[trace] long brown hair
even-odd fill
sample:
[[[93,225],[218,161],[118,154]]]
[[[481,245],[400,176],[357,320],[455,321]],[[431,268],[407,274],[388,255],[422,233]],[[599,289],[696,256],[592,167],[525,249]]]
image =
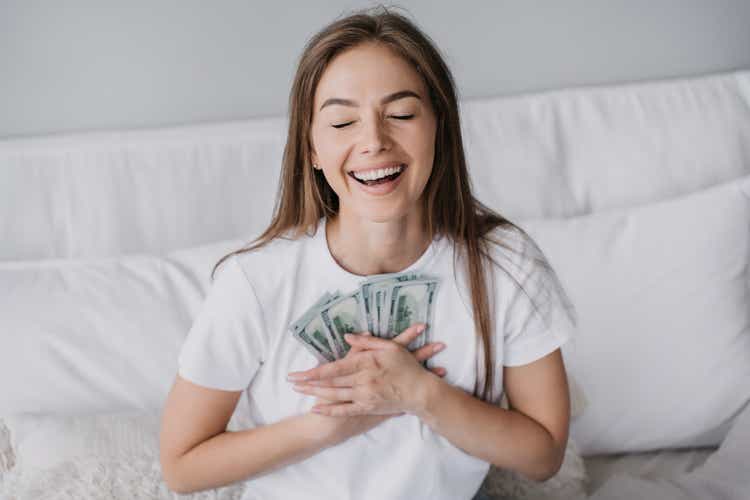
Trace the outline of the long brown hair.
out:
[[[337,55],[360,44],[369,42],[383,44],[413,66],[425,82],[437,120],[433,170],[421,197],[429,236],[446,235],[453,241],[458,254],[466,256],[476,336],[482,342],[477,361],[483,363],[483,381],[478,375],[473,395],[490,402],[493,392],[494,363],[492,357],[492,322],[490,316],[485,267],[489,261],[502,268],[490,255],[489,244],[496,244],[514,252],[524,254],[548,271],[562,298],[567,299],[561,285],[542,253],[525,231],[483,204],[473,196],[462,143],[458,106],[453,76],[433,42],[409,19],[380,5],[382,12],[371,13],[364,9],[330,23],[310,39],[301,55],[289,96],[288,136],[283,155],[278,192],[271,222],[268,228],[247,247],[231,252],[220,259],[212,270],[211,281],[219,265],[230,256],[258,248],[276,238],[298,238],[310,228],[314,234],[322,217],[333,217],[338,211],[338,197],[328,184],[321,171],[311,168],[311,151],[310,132],[313,113],[313,99],[318,82],[330,61]],[[499,226],[518,231],[535,252],[513,247],[500,239],[493,238],[490,232]]]

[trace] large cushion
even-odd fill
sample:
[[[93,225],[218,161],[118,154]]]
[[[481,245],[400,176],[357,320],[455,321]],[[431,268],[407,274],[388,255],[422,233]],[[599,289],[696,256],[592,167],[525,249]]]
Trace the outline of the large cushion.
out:
[[[287,129],[285,116],[204,125],[72,134],[0,141],[0,260],[59,258],[94,258],[136,253],[161,253],[259,232],[269,221],[277,188]],[[468,165],[477,197],[510,219],[571,216],[657,200],[689,192],[750,173],[750,70],[700,77],[558,90],[527,95],[474,99],[461,102],[461,120]]]
[[[747,281],[750,228],[750,176],[671,200],[636,207],[559,220],[529,220],[521,224],[540,245],[570,293],[579,313],[579,332],[573,343],[563,347],[569,372],[579,381],[590,403],[585,412],[572,425],[571,433],[586,455],[684,447],[713,446],[720,444],[736,414],[750,399],[750,303]]]
[[[226,240],[219,243],[174,252],[166,256],[135,255],[118,258],[81,261],[54,260],[35,262],[0,263],[0,415],[22,412],[73,414],[130,409],[148,409],[161,407],[177,371],[177,353],[203,300],[212,267],[222,255],[243,245],[242,240]]]
[[[246,240],[224,240],[215,243],[179,250],[164,256],[139,255],[84,261],[59,260],[0,263],[0,310],[6,311],[0,317],[0,415],[28,412],[71,415],[110,411],[157,408],[161,406],[177,372],[177,355],[208,290],[211,269],[222,256],[245,245]],[[574,379],[570,383],[572,417],[577,417],[586,407],[587,399]],[[235,416],[242,419],[246,396],[244,391]]]

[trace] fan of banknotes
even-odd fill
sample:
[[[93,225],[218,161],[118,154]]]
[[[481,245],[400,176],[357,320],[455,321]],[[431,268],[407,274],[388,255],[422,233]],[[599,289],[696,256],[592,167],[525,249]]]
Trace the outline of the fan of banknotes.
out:
[[[362,282],[356,291],[344,294],[339,291],[332,293],[327,292],[288,329],[320,362],[331,362],[344,357],[351,348],[344,338],[345,333],[361,333],[367,331],[376,336],[389,339],[395,337],[414,323],[427,323],[425,331],[407,347],[414,350],[428,343],[434,303],[440,279],[415,273],[394,273],[374,276]]]

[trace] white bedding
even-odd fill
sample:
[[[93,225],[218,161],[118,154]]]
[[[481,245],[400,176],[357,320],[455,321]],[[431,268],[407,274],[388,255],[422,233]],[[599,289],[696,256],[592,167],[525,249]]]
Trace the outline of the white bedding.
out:
[[[11,415],[0,421],[0,426],[6,424],[8,441],[14,455],[8,472],[0,471],[0,498],[4,500],[137,500],[173,500],[178,498],[188,500],[238,500],[245,488],[252,487],[252,482],[239,482],[220,488],[180,496],[170,491],[163,480],[158,455],[158,435],[161,415],[157,412],[121,412],[71,416],[24,414]],[[576,500],[585,497],[586,476],[583,463],[573,441],[569,440],[561,469],[555,476],[541,483],[528,480],[515,473],[493,469],[482,488],[480,498],[484,500]],[[238,421],[230,421],[228,429],[234,432],[243,428]]]
[[[707,500],[711,499],[734,500],[750,500],[750,403],[737,416],[732,428],[719,448],[705,458],[704,462],[688,472],[658,471],[656,466],[651,471],[655,475],[645,474],[642,478],[636,475],[639,468],[646,467],[650,458],[635,459],[631,465],[637,465],[630,471],[625,467],[608,477],[600,488],[594,489],[594,480],[590,487],[593,492],[590,500],[629,500],[636,499],[681,500]],[[700,461],[700,454],[687,455],[686,459]],[[603,473],[601,462],[593,467]],[[679,463],[686,465],[684,456]],[[595,482],[600,483],[602,479],[600,475]],[[669,461],[661,460],[662,465]],[[589,460],[588,464],[597,462]]]
[[[595,492],[611,477],[617,474],[624,474],[651,479],[657,479],[661,477],[669,477],[687,473],[702,465],[710,455],[716,451],[717,447],[699,448],[672,450],[663,450],[640,453],[626,453],[610,455],[600,455],[584,458],[585,467],[589,478],[588,489],[590,493]]]
[[[8,425],[27,437],[19,445],[20,458],[26,461],[25,475],[18,467],[5,477],[5,482],[0,481],[0,497],[22,500],[95,498],[105,490],[109,498],[187,499],[194,500],[228,500],[238,498],[242,488],[241,483],[192,495],[177,495],[167,490],[161,478],[156,449],[157,415],[137,414],[115,414],[73,418],[32,416],[12,418]],[[709,449],[676,450],[592,457],[585,459],[590,500],[675,499],[713,500],[750,500],[750,461],[747,456],[750,445],[750,404],[739,416],[723,444],[717,450]],[[575,461],[571,461],[561,472],[561,476],[525,498],[540,500],[583,498],[566,496],[581,478],[576,470]],[[517,490],[529,494],[533,489],[516,484]],[[50,453],[50,444],[56,449],[55,456]],[[552,493],[556,485],[559,496]]]

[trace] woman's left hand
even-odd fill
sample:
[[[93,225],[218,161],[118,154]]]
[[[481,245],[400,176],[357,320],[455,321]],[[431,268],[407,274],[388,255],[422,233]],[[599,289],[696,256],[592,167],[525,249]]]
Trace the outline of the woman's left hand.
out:
[[[333,403],[313,407],[312,411],[331,416],[381,415],[418,412],[424,400],[426,385],[440,378],[419,363],[433,355],[440,349],[426,348],[430,351],[410,353],[401,343],[368,335],[357,335],[347,334],[344,339],[352,346],[363,350],[347,357],[306,371],[290,373],[287,379],[295,383],[294,390],[328,400]],[[423,331],[424,324],[414,325],[399,335],[399,340],[407,345]]]

